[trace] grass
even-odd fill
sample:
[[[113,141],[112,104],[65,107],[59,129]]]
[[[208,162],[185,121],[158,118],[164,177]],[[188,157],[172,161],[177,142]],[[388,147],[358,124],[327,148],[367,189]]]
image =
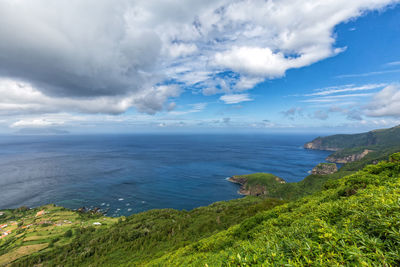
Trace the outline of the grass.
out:
[[[0,266],[6,265],[22,257],[39,251],[42,250],[48,246],[47,244],[35,244],[31,245],[24,245],[17,248],[13,250],[6,254],[1,255],[0,258]]]
[[[148,211],[130,216],[107,228],[84,227],[76,229],[70,243],[60,246],[59,240],[53,247],[26,258],[22,258],[14,263],[15,266],[30,266],[40,262],[46,262],[46,266],[55,266],[59,265],[68,266],[113,266],[124,265],[128,266],[144,264],[155,257],[159,257],[204,238],[211,236],[261,212],[285,203],[275,199],[265,199],[253,197],[246,197],[240,199],[218,202],[206,207],[202,207],[189,211],[180,211],[169,209]]]
[[[258,214],[227,230],[163,256],[148,263],[149,266],[250,266],[254,265],[273,266],[400,266],[400,166],[399,162],[383,162],[376,165],[371,165],[356,173],[337,180],[332,181],[321,191],[314,194]]]
[[[116,223],[119,219],[100,216],[90,216],[82,214],[60,207],[53,205],[47,205],[45,206],[33,209],[22,208],[13,210],[9,210],[1,211],[5,214],[0,217],[0,224],[7,224],[8,226],[2,229],[0,232],[11,231],[9,235],[0,239],[0,255],[1,259],[12,259],[12,261],[31,254],[40,250],[49,251],[55,245],[64,245],[70,243],[72,239],[64,237],[65,232],[70,231],[77,228],[90,226],[94,222],[99,220],[104,223],[103,225]],[[44,210],[45,214],[36,217],[37,212]]]

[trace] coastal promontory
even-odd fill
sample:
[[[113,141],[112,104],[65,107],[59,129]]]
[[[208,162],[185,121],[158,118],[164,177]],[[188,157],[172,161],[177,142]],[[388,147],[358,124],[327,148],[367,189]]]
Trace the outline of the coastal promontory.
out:
[[[272,174],[266,173],[254,173],[256,174],[242,175],[238,175],[228,178],[228,181],[235,183],[242,185],[241,186],[238,192],[239,194],[257,196],[264,195],[268,196],[270,192],[274,192],[279,185],[286,183],[284,179],[278,177]]]

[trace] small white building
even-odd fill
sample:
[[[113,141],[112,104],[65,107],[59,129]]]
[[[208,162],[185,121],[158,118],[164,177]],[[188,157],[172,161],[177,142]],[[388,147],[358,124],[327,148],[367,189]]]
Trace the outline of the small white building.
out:
[[[102,224],[99,222],[94,222],[93,225],[100,226]]]

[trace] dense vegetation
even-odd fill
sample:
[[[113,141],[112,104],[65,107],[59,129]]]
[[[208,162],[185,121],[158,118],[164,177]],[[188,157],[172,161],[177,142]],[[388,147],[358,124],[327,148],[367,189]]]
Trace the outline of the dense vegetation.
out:
[[[365,133],[355,134],[341,134],[324,137],[319,137],[312,142],[317,143],[320,149],[335,148],[340,150],[345,149],[353,149],[353,154],[355,151],[360,152],[362,147],[363,148],[367,147],[371,148],[380,149],[392,147],[396,146],[400,146],[400,125],[392,128],[376,130]],[[341,150],[341,156],[346,154]]]
[[[191,211],[180,211],[171,209],[153,210],[124,218],[112,219],[118,222],[109,227],[99,226],[94,227],[92,222],[103,222],[103,217],[94,219],[82,217],[86,214],[76,214],[74,221],[80,220],[84,227],[71,226],[69,232],[64,225],[63,232],[49,237],[49,233],[42,235],[48,237],[46,241],[42,239],[37,241],[47,249],[33,253],[14,262],[14,266],[30,266],[45,261],[45,266],[63,265],[72,266],[126,265],[143,263],[201,239],[226,229],[260,212],[284,203],[283,201],[272,199],[265,199],[253,197],[245,197],[237,200],[218,202],[206,207],[197,208]],[[0,243],[0,247],[5,249],[2,253],[11,253],[17,249],[27,247],[23,237],[14,240],[20,242],[6,250],[10,243]],[[63,217],[63,209],[58,207],[60,211],[51,210],[53,216]],[[19,219],[24,221],[27,215],[20,214]],[[54,240],[51,247],[46,244]],[[12,254],[2,254],[7,257]],[[38,231],[37,236],[42,234]]]
[[[288,200],[294,200],[302,197],[316,192],[322,189],[324,184],[329,180],[338,179],[355,172],[354,170],[341,170],[341,169],[337,172],[332,174],[326,175],[315,175],[311,174],[301,181],[292,183],[281,183],[271,179],[271,174],[265,173],[260,173],[248,175],[242,175],[241,177],[248,179],[252,182],[247,187],[253,186],[262,185],[268,185],[268,189],[265,196],[273,198],[283,199]]]
[[[154,260],[150,265],[193,266],[244,266],[256,264],[284,266],[303,266],[307,265],[330,266],[346,265],[351,266],[400,266],[400,162],[392,160],[394,162],[383,162],[376,165],[369,165],[362,170],[352,175],[326,183],[323,190],[317,193],[258,214],[227,230]]]
[[[26,255],[30,255],[38,252],[42,253],[46,253],[53,250],[55,246],[63,246],[71,242],[73,237],[81,228],[91,226],[95,223],[100,223],[102,228],[106,228],[114,224],[118,219],[109,217],[105,217],[98,214],[81,213],[72,211],[61,207],[57,207],[53,205],[49,205],[32,209],[25,207],[12,210],[7,210],[1,211],[0,222],[0,267]]]

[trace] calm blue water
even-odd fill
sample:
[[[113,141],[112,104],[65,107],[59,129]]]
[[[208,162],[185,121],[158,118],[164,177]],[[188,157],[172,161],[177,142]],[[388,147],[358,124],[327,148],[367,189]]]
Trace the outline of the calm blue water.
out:
[[[330,152],[303,150],[302,145],[316,136],[309,135],[110,135],[98,136],[0,136],[0,209],[17,207],[24,205],[32,207],[50,203],[55,203],[69,208],[90,207],[100,207],[113,216],[126,215],[156,208],[190,209],[222,200],[226,200],[241,197],[237,194],[238,186],[225,180],[228,176],[258,172],[269,172],[281,177],[290,182],[301,181],[317,163],[322,162]]]

